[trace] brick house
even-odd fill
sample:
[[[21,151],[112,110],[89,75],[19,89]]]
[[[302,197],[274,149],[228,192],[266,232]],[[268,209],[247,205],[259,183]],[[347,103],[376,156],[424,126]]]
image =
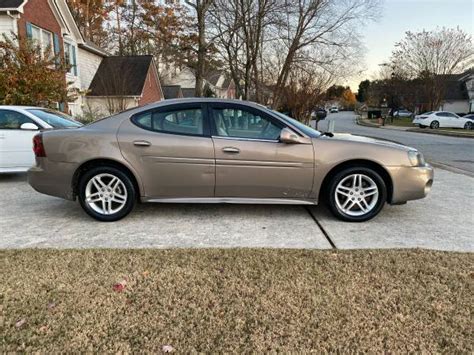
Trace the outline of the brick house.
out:
[[[110,56],[103,59],[90,85],[89,90],[85,98],[89,109],[105,115],[130,108],[143,105],[164,99],[164,95],[159,79],[153,56]]]
[[[83,38],[77,26],[65,0],[0,0],[0,35],[4,34],[13,38],[28,38],[36,42],[40,47],[45,55],[60,55],[70,65],[70,69],[65,78],[66,82],[70,83],[71,88],[77,90],[80,94],[74,102],[58,103],[58,108],[75,116],[81,115],[85,109],[89,107],[88,94],[92,83],[102,62],[109,57],[108,53]],[[130,104],[136,105],[159,100],[163,98],[158,77],[150,72],[148,78],[154,83],[143,92],[144,97],[130,102]],[[132,57],[129,61],[138,60],[139,57]],[[101,101],[95,99],[93,104]]]

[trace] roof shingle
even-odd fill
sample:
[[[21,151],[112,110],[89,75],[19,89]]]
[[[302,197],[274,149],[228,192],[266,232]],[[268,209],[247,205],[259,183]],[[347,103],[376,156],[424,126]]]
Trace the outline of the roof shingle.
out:
[[[0,0],[0,9],[8,9],[17,8],[25,1],[23,0]]]
[[[113,56],[111,57],[105,57],[102,61],[93,79],[89,88],[89,96],[141,96],[148,72],[153,60],[153,56]]]

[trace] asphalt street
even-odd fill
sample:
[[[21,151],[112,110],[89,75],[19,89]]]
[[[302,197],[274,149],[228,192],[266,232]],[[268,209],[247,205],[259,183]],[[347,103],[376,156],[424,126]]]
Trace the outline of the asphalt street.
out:
[[[439,163],[459,169],[469,173],[474,174],[474,139],[470,138],[463,138],[419,133],[388,129],[367,127],[356,124],[354,112],[341,112],[328,115],[325,121],[321,121],[319,128],[326,131],[329,119],[335,121],[335,132],[348,133],[379,138],[398,142],[415,148],[422,152],[429,162]]]

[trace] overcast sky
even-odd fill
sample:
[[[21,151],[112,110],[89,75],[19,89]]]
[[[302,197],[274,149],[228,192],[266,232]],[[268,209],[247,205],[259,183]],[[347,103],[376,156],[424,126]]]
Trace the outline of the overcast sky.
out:
[[[365,67],[368,69],[362,73],[360,77],[355,77],[346,84],[351,86],[353,91],[357,91],[358,85],[361,80],[368,79],[372,79],[378,72],[380,63],[386,62],[389,58],[395,43],[402,39],[406,31],[416,32],[424,29],[429,30],[439,27],[445,27],[454,28],[458,26],[463,30],[474,35],[474,0],[386,0],[382,6],[382,12],[378,22],[369,24],[363,31],[363,41],[367,49],[365,61]]]

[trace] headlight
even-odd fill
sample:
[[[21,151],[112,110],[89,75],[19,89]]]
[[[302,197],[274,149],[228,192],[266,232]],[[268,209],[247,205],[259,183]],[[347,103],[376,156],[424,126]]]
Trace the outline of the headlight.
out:
[[[412,166],[421,166],[425,165],[425,160],[423,156],[420,152],[416,151],[409,151],[408,153],[408,157]]]

